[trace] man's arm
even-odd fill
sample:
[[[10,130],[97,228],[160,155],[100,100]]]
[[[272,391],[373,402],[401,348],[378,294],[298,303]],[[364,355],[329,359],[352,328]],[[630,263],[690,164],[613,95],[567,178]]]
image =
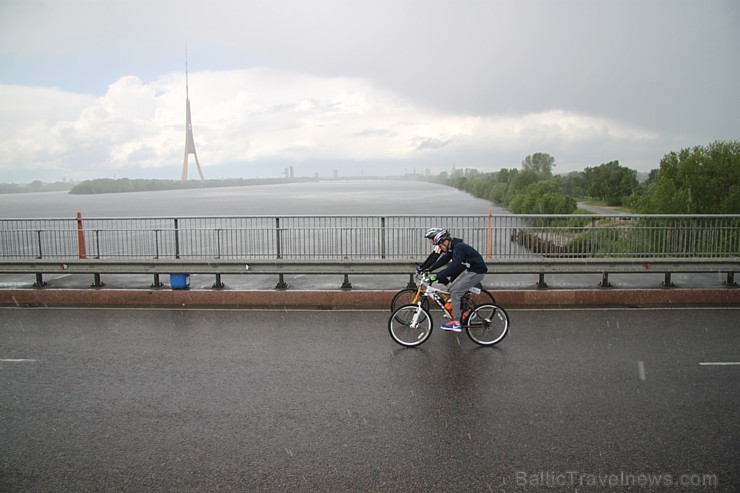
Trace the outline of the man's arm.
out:
[[[437,279],[445,285],[449,279],[455,277],[465,270],[465,266],[463,263],[464,253],[460,250],[455,250],[454,255],[452,255],[452,259],[449,263],[446,268],[441,271],[437,274]]]
[[[447,264],[450,260],[451,256],[450,252],[446,252],[442,254],[441,254],[437,260],[428,268],[429,271],[433,271]]]
[[[430,268],[438,259],[440,255],[437,251],[433,251],[427,258],[423,263],[418,266],[417,271],[420,272],[426,270],[430,270]]]

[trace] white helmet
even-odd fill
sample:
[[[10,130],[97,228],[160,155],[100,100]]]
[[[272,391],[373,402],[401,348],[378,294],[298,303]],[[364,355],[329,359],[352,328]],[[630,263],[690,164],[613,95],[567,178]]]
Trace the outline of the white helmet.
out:
[[[432,239],[440,232],[444,231],[443,229],[434,227],[429,229],[428,229],[425,234],[425,238]]]
[[[438,245],[444,241],[451,238],[451,237],[447,230],[441,230],[434,236],[433,243],[434,245]]]

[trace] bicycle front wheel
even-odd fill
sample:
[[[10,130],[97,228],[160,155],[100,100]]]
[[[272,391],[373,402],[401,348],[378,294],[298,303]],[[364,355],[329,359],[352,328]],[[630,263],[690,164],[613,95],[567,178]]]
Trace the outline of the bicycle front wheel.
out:
[[[432,331],[432,319],[428,311],[417,305],[405,305],[398,308],[394,311],[389,319],[388,327],[390,335],[395,342],[406,347],[412,347],[420,345],[428,339]]]
[[[398,308],[404,305],[408,304],[412,304],[417,292],[417,288],[407,288],[399,291],[393,298],[391,304],[391,312],[393,312]],[[429,300],[422,293],[421,298],[422,306],[425,310],[429,311]]]
[[[509,319],[508,315],[504,309],[496,305],[490,304],[485,304],[475,308],[470,314],[463,324],[467,333],[471,340],[480,345],[485,346],[491,346],[497,344],[507,335],[509,328]]]

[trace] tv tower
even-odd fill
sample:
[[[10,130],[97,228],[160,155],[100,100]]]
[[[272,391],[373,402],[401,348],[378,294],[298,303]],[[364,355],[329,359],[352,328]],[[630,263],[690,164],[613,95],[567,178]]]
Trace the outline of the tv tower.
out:
[[[181,180],[185,182],[188,178],[188,159],[190,154],[194,155],[199,175],[201,181],[205,181],[204,175],[200,166],[194,142],[191,119],[191,114],[189,96],[188,79],[187,50],[186,53],[186,140],[183,164]]]

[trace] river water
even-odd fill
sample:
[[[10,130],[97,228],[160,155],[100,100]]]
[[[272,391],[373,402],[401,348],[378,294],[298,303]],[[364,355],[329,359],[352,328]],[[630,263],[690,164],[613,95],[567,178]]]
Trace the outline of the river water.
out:
[[[506,210],[451,187],[424,182],[380,180],[346,181],[332,181],[181,190],[84,195],[72,195],[66,192],[27,193],[21,194],[0,194],[0,218],[43,218],[74,217],[78,211],[85,217],[121,217],[267,215],[417,215],[422,214],[445,215],[487,214],[490,208],[494,214],[507,214]]]

